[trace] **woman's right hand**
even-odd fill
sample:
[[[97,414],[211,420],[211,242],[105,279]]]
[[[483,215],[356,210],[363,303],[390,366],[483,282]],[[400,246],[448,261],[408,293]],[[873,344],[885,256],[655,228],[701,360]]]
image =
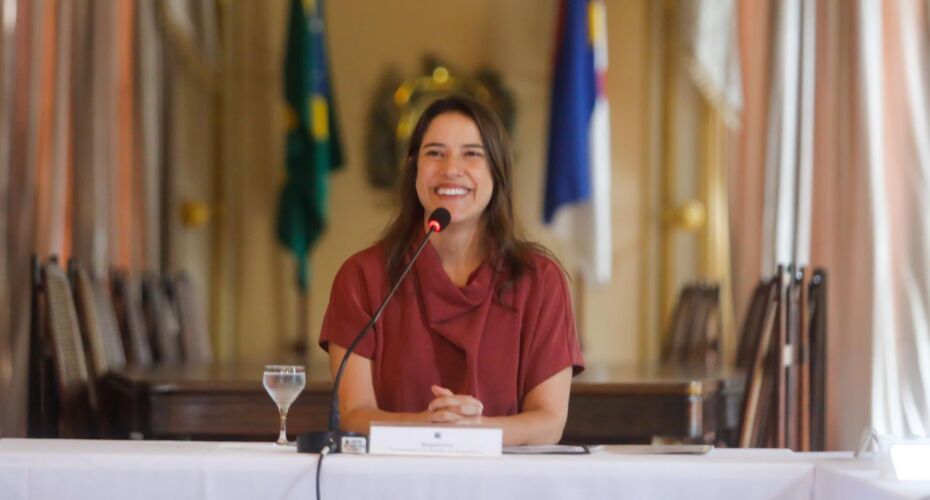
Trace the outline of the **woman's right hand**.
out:
[[[432,384],[431,389],[435,399],[431,401],[424,414],[427,421],[435,423],[479,423],[483,410],[483,404],[475,398],[469,395],[456,395],[451,390]]]

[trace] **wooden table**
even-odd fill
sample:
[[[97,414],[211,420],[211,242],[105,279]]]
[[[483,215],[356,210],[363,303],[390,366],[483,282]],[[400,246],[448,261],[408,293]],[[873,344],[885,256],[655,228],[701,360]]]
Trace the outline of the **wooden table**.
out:
[[[738,424],[745,375],[730,369],[709,370],[702,367],[666,365],[616,365],[600,366],[595,364],[587,367],[585,371],[573,380],[569,412],[563,440],[567,442],[615,444],[624,443],[648,443],[655,437],[700,442],[713,442],[716,438],[727,437],[734,432]]]
[[[729,370],[709,370],[693,367],[631,365],[609,366],[591,365],[573,381],[569,414],[563,441],[578,443],[624,443],[649,442],[655,436],[694,441],[704,441],[731,432],[738,421],[739,405],[743,384],[743,375]],[[277,433],[278,411],[261,384],[262,367],[258,365],[213,365],[209,366],[167,366],[144,369],[129,369],[112,375],[106,382],[115,417],[113,424],[118,437],[133,435],[148,438],[251,440],[272,440]],[[327,367],[319,366],[309,370],[307,388],[291,408],[288,418],[288,434],[324,429],[327,423],[331,384]]]

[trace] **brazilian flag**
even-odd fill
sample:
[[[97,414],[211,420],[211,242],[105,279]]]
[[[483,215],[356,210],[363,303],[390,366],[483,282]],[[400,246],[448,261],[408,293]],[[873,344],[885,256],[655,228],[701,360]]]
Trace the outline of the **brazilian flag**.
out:
[[[325,42],[322,0],[291,0],[284,72],[284,91],[287,108],[288,127],[286,141],[286,159],[287,177],[279,203],[277,223],[277,236],[281,243],[290,249],[298,261],[297,281],[301,291],[305,291],[309,283],[309,252],[325,229],[328,216],[328,180],[331,172],[342,166],[342,152],[330,88]]]

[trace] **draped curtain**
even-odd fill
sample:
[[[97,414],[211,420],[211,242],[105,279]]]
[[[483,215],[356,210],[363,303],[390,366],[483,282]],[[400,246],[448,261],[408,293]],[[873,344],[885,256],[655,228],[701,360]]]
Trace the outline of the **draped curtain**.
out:
[[[137,137],[146,126],[136,120],[137,66],[134,61],[137,46],[136,3],[117,0],[2,0],[0,96],[0,328],[0,430],[7,437],[25,434],[25,414],[30,295],[30,254],[43,260],[56,255],[63,266],[71,256],[83,263],[96,279],[106,279],[111,267],[135,269],[158,264],[150,260],[143,264],[145,244],[158,244],[145,236],[159,222],[143,210],[144,178],[137,159],[156,145],[148,144],[140,150]]]
[[[872,259],[874,276],[872,360],[871,423],[878,431],[898,435],[930,435],[930,214],[926,208],[930,196],[930,109],[928,105],[928,42],[927,3],[915,0],[900,0],[885,3],[874,0],[860,0],[858,18],[862,32],[860,72],[865,90],[866,140],[873,236]]]
[[[739,0],[737,5],[738,17],[738,44],[742,71],[743,93],[743,107],[740,117],[741,127],[730,136],[731,161],[728,165],[729,212],[734,311],[739,325],[759,276],[762,254],[763,226],[761,222],[764,204],[765,157],[767,101],[769,74],[771,18],[772,3],[753,0]]]
[[[294,339],[296,293],[290,294],[294,266],[272,237],[277,192],[283,177],[283,123],[280,76],[287,2],[218,2],[214,0],[0,0],[0,436],[24,435],[29,327],[29,255],[79,259],[97,280],[106,279],[112,268],[159,273],[188,271],[209,314],[217,358],[270,361]],[[181,217],[186,208],[206,209],[206,221],[199,226]]]
[[[919,0],[826,0],[788,0],[773,5],[767,23],[751,12],[765,10],[752,2],[741,1],[740,27],[746,82],[745,128],[739,135],[740,160],[731,165],[731,193],[737,192],[731,212],[735,246],[735,289],[745,294],[759,275],[768,275],[779,261],[826,268],[829,274],[827,395],[828,447],[852,448],[863,428],[870,425],[885,433],[926,435],[930,430],[930,220],[926,208],[930,187],[930,112],[926,97],[929,30],[926,3]],[[771,36],[762,35],[757,28],[765,22]],[[762,241],[758,251],[743,246]]]

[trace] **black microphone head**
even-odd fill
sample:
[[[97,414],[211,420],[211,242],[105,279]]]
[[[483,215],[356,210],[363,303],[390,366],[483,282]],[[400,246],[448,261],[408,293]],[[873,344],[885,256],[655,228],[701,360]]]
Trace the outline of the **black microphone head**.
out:
[[[432,212],[429,218],[428,225],[435,232],[440,232],[448,226],[451,221],[451,213],[446,209],[442,207],[439,207]]]

